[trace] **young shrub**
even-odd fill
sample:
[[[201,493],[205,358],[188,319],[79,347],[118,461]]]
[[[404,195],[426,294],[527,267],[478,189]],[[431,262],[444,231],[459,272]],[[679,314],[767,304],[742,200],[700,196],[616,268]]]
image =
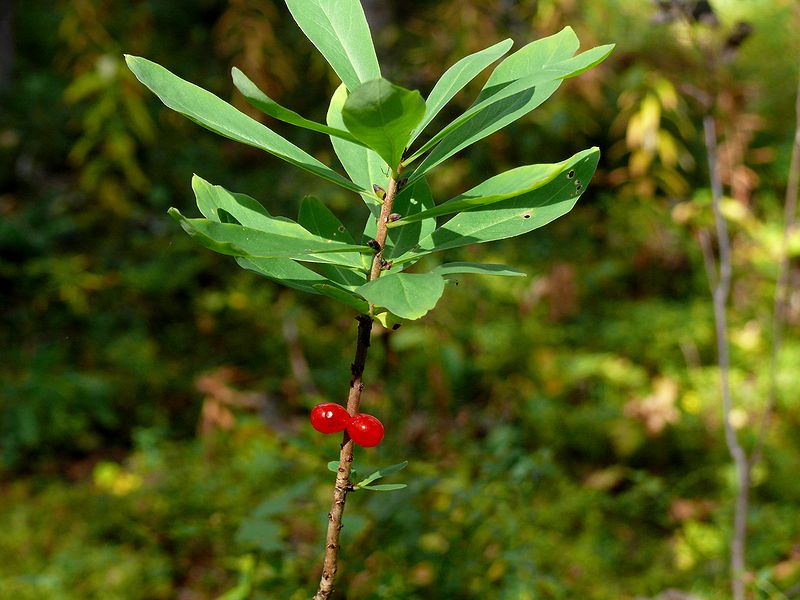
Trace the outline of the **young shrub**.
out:
[[[347,178],[213,94],[177,76],[145,58],[125,56],[130,70],[167,106],[220,135],[260,149],[360,197],[366,206],[366,223],[362,234],[350,232],[322,202],[309,195],[302,200],[297,220],[272,216],[257,200],[213,184],[196,175],[191,183],[202,218],[186,217],[173,207],[168,212],[192,238],[207,248],[232,257],[243,268],[291,288],[332,299],[357,312],[358,331],[346,412],[352,420],[336,409],[311,414],[315,428],[325,433],[344,430],[339,460],[328,464],[336,475],[317,600],[330,597],[336,572],[342,516],[348,492],[360,489],[389,492],[404,485],[372,483],[407,466],[405,462],[376,471],[357,484],[351,481],[354,442],[366,447],[377,445],[383,437],[383,427],[375,417],[360,413],[362,378],[374,320],[394,329],[404,320],[417,320],[435,307],[450,276],[464,274],[522,276],[522,272],[502,265],[459,262],[444,263],[426,272],[411,269],[422,257],[457,247],[523,235],[569,212],[590,182],[600,157],[598,148],[585,149],[558,163],[523,165],[495,176],[444,202],[434,201],[427,180],[437,166],[461,150],[530,113],[554,93],[565,79],[579,74],[606,59],[614,46],[601,46],[575,55],[580,43],[571,28],[530,43],[498,62],[471,107],[418,147],[413,143],[439,112],[471,80],[508,53],[513,43],[509,38],[466,57],[447,69],[427,97],[383,79],[362,7],[357,0],[285,0],[293,18],[343,81],[331,99],[325,124],[311,121],[272,100],[238,69],[233,69],[233,83],[251,104],[273,118],[329,136]]]

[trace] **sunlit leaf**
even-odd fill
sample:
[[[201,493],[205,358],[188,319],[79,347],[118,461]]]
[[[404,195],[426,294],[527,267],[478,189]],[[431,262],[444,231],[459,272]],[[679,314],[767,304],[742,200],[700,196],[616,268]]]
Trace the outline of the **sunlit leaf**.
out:
[[[322,294],[320,290],[316,289],[314,285],[322,285],[330,283],[327,279],[314,271],[290,259],[284,258],[277,258],[269,259],[236,257],[236,262],[244,269],[249,270],[288,287],[312,294]]]
[[[452,248],[522,235],[548,223],[571,210],[587,186],[596,168],[599,158],[599,149],[593,148],[569,170],[542,187],[513,198],[457,214],[427,237],[408,253],[394,260],[396,264],[409,260],[414,260],[426,254]]]
[[[399,164],[412,132],[425,115],[425,103],[419,92],[405,89],[381,78],[365,82],[351,91],[342,108],[342,118],[347,129],[360,141],[371,148],[388,164],[395,170]]]
[[[182,79],[161,66],[144,58],[126,55],[126,60],[130,69],[141,82],[158,96],[166,106],[182,114],[202,126],[223,136],[266,151],[286,161],[349,190],[360,192],[360,188],[270,129],[241,112],[212,93]]]
[[[438,133],[403,163],[408,164],[427,151],[431,152],[409,178],[412,181],[465,147],[500,129],[534,109],[547,99],[559,87],[562,80],[576,75],[604,60],[613,49],[613,45],[602,46],[572,57],[578,46],[578,40],[571,28],[567,27],[557,34],[533,42],[503,60],[493,72],[477,99],[469,109]]]
[[[355,243],[349,232],[337,217],[320,201],[316,197],[307,196],[302,199],[299,211],[298,222],[304,229],[313,234],[327,239],[348,244]],[[321,273],[330,279],[346,287],[354,288],[366,283],[366,270],[372,262],[363,260],[358,263],[365,269],[361,271],[330,264],[319,266]],[[333,257],[341,264],[350,264],[352,258],[349,254]]]
[[[430,271],[443,276],[457,274],[476,274],[502,276],[527,276],[524,272],[519,271],[503,265],[463,262],[453,262],[440,265]]]
[[[389,168],[385,161],[374,151],[362,145],[355,144],[331,135],[331,141],[335,152],[345,170],[355,184],[362,188],[360,195],[369,208],[374,217],[379,216],[381,202],[373,191],[375,186],[379,186],[385,190],[388,184]],[[336,90],[331,100],[326,119],[328,125],[337,128],[345,128],[342,116],[342,109],[347,98],[347,90],[343,83]]]
[[[348,89],[352,90],[361,83],[381,77],[380,69],[363,9],[359,0],[286,0],[286,4],[293,17],[304,33],[325,58]]]
[[[444,280],[440,275],[433,273],[416,274],[396,273],[386,273],[379,278],[359,287],[356,291],[374,305],[385,308],[399,317],[413,320],[423,316],[436,305],[444,290]]]
[[[352,292],[330,284],[315,284],[314,287],[320,294],[327,296],[349,306],[362,314],[369,314],[369,303],[357,294]]]
[[[293,125],[321,133],[338,137],[359,145],[364,145],[345,130],[328,126],[305,118],[295,112],[280,105],[262,91],[241,71],[234,67],[232,71],[232,77],[235,87],[240,91],[247,101],[262,112],[274,118]]]
[[[393,474],[402,470],[408,466],[408,461],[403,461],[403,462],[379,469],[364,478],[365,479],[355,484],[355,488],[366,486],[380,478]]]
[[[364,486],[360,489],[367,489],[373,491],[387,492],[406,488],[408,484],[379,484],[377,485],[372,485]]]
[[[426,110],[424,118],[415,129],[411,137],[412,142],[425,128],[448,102],[463,88],[487,67],[509,51],[514,42],[510,39],[506,39],[490,47],[477,52],[463,58],[446,70],[442,76],[437,82],[426,100]]]
[[[238,224],[217,222],[206,219],[187,219],[176,208],[171,208],[168,213],[181,225],[184,230],[200,244],[222,254],[252,258],[289,258],[310,262],[330,262],[338,265],[337,253],[346,252],[355,253],[372,251],[369,247],[335,242],[312,235],[297,237],[283,233],[274,233],[242,226]]]
[[[388,224],[389,228],[399,227],[418,220],[450,214],[489,205],[527,193],[543,186],[557,177],[566,173],[587,156],[594,153],[597,149],[588,149],[578,153],[572,157],[558,163],[521,166],[492,177],[471,189],[435,207],[412,215],[406,216],[397,221]]]

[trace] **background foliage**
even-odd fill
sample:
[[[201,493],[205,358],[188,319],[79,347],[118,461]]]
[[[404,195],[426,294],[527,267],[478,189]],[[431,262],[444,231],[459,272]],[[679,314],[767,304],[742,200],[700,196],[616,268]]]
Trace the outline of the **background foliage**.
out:
[[[279,102],[320,121],[337,81],[291,21],[283,3],[255,0],[122,3],[116,0],[13,3],[13,70],[0,73],[0,283],[4,289],[0,353],[0,596],[18,598],[211,598],[306,598],[315,586],[336,441],[316,435],[307,425],[307,410],[321,399],[343,400],[356,323],[333,304],[279,288],[194,245],[164,213],[169,205],[192,209],[191,173],[258,197],[273,214],[295,215],[302,195],[316,194],[350,226],[363,220],[361,201],[246,147],[222,141],[162,107],[124,68],[122,51],[147,56],[250,111],[230,85],[229,68],[237,65]],[[612,42],[618,47],[607,63],[567,83],[534,115],[459,154],[431,178],[436,198],[450,197],[501,171],[527,162],[554,162],[592,144],[605,151],[593,185],[570,215],[522,239],[448,253],[448,259],[502,262],[530,273],[527,279],[467,278],[446,293],[439,311],[372,342],[365,403],[387,426],[385,443],[357,457],[369,466],[410,460],[407,490],[376,498],[355,494],[345,516],[342,587],[350,598],[637,598],[677,588],[701,598],[725,598],[733,478],[721,431],[711,305],[696,234],[711,223],[697,92],[708,85],[708,74],[685,29],[662,22],[655,5],[614,0],[432,1],[412,3],[364,1],[387,77],[426,94],[442,71],[460,57],[509,36],[519,45],[572,24],[585,47]],[[771,339],[771,309],[790,147],[798,52],[796,11],[791,0],[714,1],[719,27],[700,26],[701,35],[726,37],[743,20],[754,28],[717,74],[727,215],[733,229],[735,279],[731,322],[735,416],[749,445],[765,398]],[[800,571],[798,370],[800,302],[795,259],[793,297],[779,376],[778,412],[766,442],[766,460],[756,473],[749,556],[755,597],[783,598],[798,594]],[[271,121],[270,125],[329,165],[336,161],[325,140]],[[481,86],[478,80],[438,117],[444,123],[466,108]]]

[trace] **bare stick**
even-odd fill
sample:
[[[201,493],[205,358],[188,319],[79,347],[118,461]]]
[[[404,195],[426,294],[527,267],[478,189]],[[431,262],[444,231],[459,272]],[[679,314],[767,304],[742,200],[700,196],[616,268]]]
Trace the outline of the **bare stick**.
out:
[[[345,430],[343,437],[331,508],[329,512],[324,561],[319,587],[313,600],[327,600],[332,592],[338,567],[339,541],[347,493],[352,487],[350,476],[353,459],[354,444]],[[363,386],[362,378],[365,366],[373,322],[372,314],[374,307],[370,305],[370,315],[358,315],[358,331],[355,355],[351,368],[351,379],[347,405],[348,412],[352,415],[358,414]],[[379,275],[383,262],[382,255],[388,231],[387,224],[398,189],[396,173],[390,180],[377,225],[376,250],[368,280],[376,279]]]
[[[782,346],[783,330],[789,298],[789,257],[788,246],[791,235],[796,226],[796,213],[800,180],[800,77],[796,94],[796,126],[790,162],[784,206],[784,227],[779,254],[778,272],[774,297],[772,332],[773,336],[769,370],[769,383],[767,399],[750,461],[751,468],[761,461],[766,434],[777,402],[777,391],[778,360]]]
[[[730,241],[726,221],[721,211],[722,186],[717,169],[717,149],[715,123],[712,115],[706,115],[703,120],[705,138],[712,193],[712,205],[718,241],[719,262],[718,277],[713,289],[713,300],[723,412],[723,422],[726,444],[735,466],[738,486],[736,496],[734,520],[734,532],[731,548],[732,591],[734,600],[745,600],[744,578],[746,563],[746,527],[750,481],[750,472],[747,455],[740,444],[731,421],[732,404],[729,381],[730,364],[727,327],[727,304],[731,283],[731,270]]]

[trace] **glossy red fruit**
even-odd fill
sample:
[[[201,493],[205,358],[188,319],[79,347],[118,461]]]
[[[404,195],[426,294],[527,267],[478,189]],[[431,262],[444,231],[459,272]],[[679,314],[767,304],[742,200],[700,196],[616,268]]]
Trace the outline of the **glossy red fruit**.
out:
[[[373,447],[378,445],[382,440],[384,436],[384,428],[380,421],[375,417],[367,414],[356,414],[350,421],[347,426],[348,433],[352,440],[357,444],[364,447]]]
[[[334,403],[321,403],[314,407],[310,414],[310,421],[315,430],[327,434],[344,431],[351,419],[350,415],[345,408],[338,404]]]

